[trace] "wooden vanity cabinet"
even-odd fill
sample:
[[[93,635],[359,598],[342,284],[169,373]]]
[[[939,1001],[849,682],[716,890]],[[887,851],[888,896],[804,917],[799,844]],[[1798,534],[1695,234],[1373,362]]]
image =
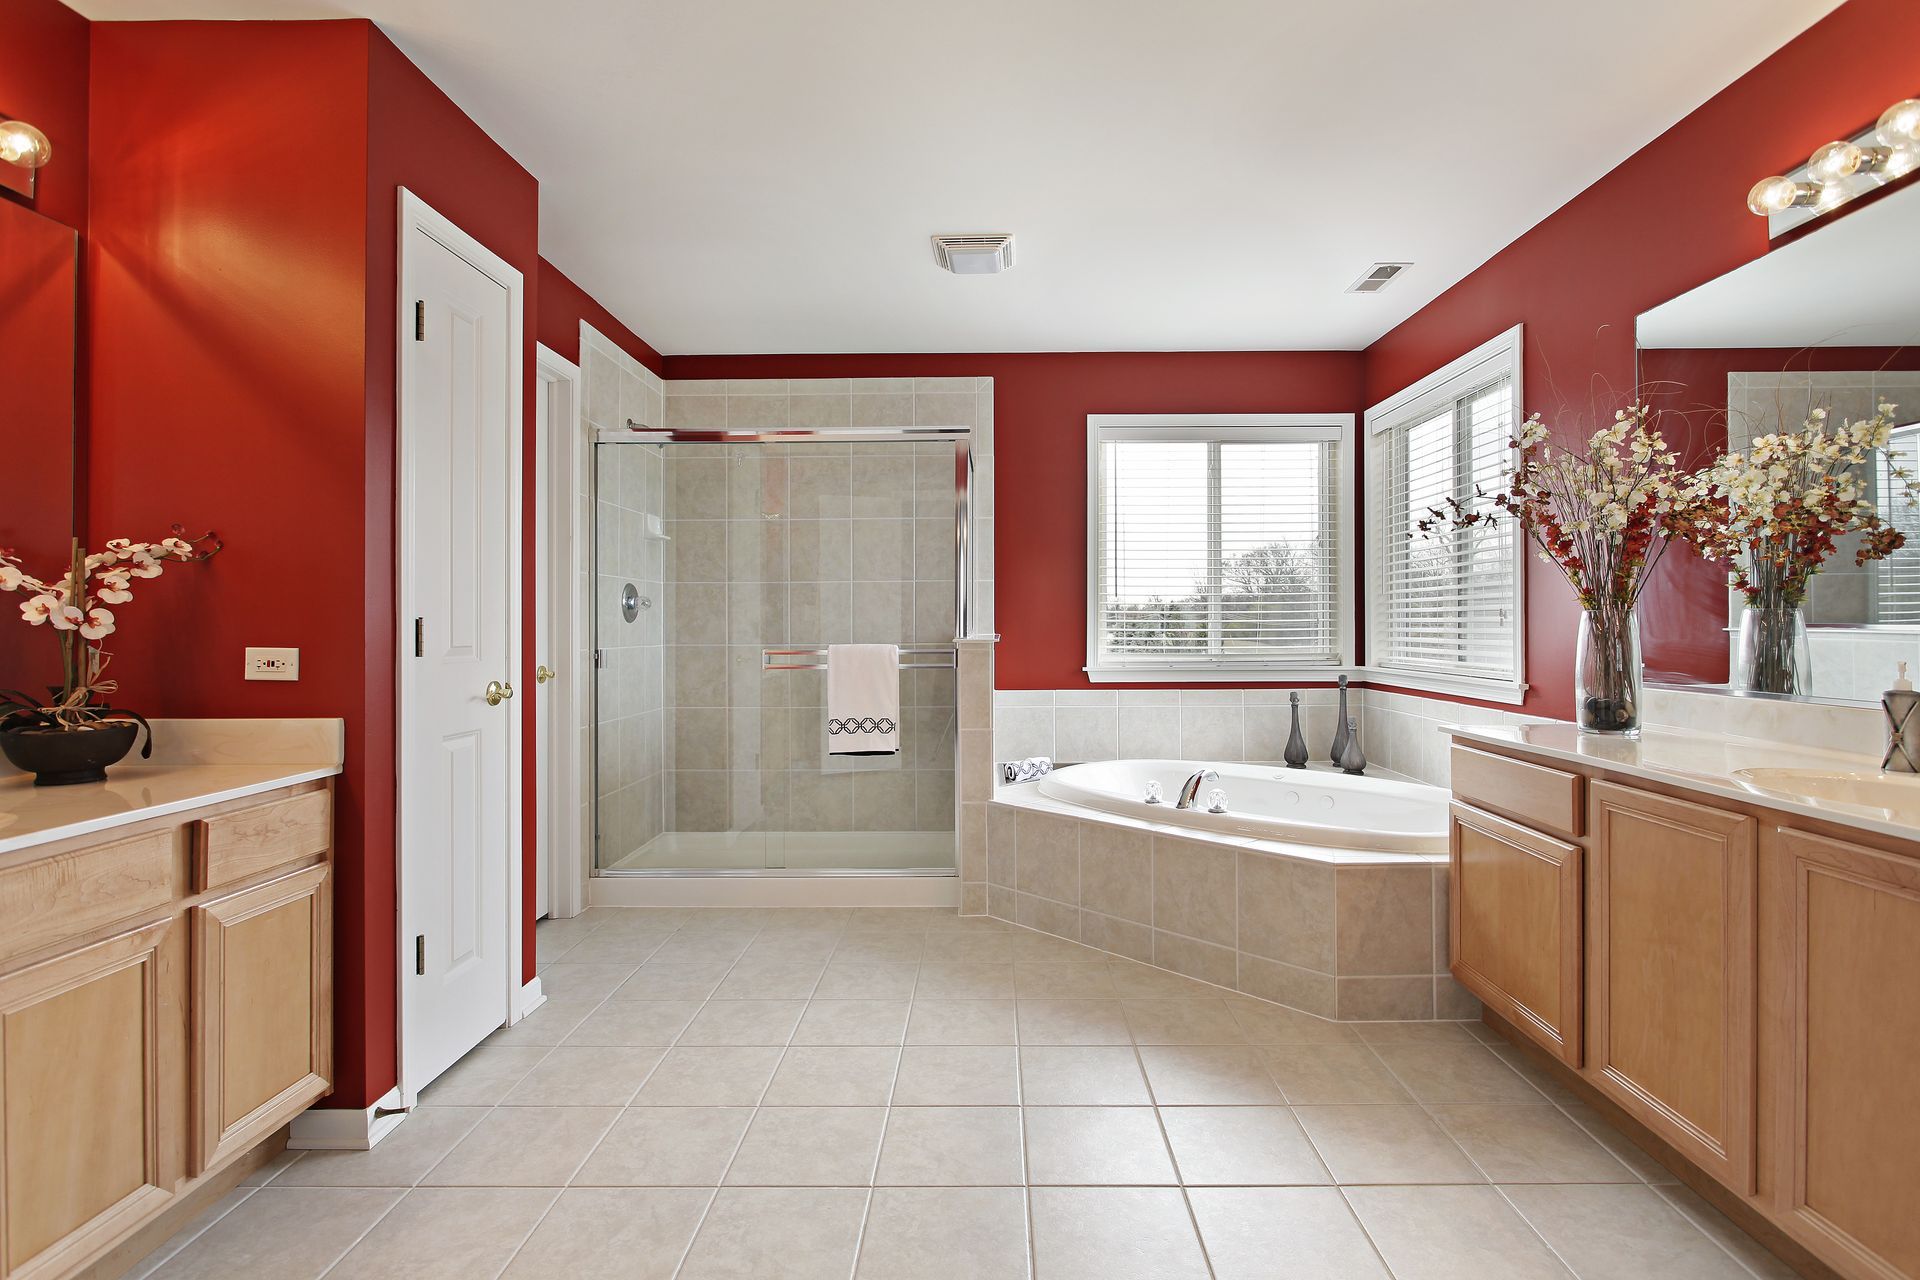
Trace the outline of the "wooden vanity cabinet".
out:
[[[1604,781],[1593,783],[1587,907],[1589,945],[1587,1074],[1605,1094],[1725,1185],[1745,1195],[1753,1190],[1756,1069],[1756,822],[1747,816]]]
[[[1582,909],[1583,849],[1457,802],[1450,814],[1449,956],[1453,975],[1488,1006],[1571,1067],[1581,1065],[1583,1008],[1582,985],[1583,922]]]
[[[1645,784],[1583,765],[1585,823],[1567,823],[1554,760],[1529,760],[1476,749],[1464,772],[1456,743],[1450,910],[1452,971],[1504,1023],[1572,1068],[1567,1081],[1612,1103],[1668,1149],[1727,1189],[1755,1231],[1777,1230],[1848,1280],[1920,1280],[1920,843],[1667,784]],[[1557,993],[1547,975],[1573,982],[1571,995]]]
[[[331,1088],[330,785],[316,782],[14,853],[0,862],[0,1280],[54,1280],[86,1268],[283,1126]],[[209,856],[230,875],[206,877]]]
[[[1770,1209],[1788,1231],[1847,1275],[1873,1278],[1920,1277],[1920,858],[1780,825],[1766,832],[1761,857],[1767,1032],[1765,1066],[1775,1143]]]

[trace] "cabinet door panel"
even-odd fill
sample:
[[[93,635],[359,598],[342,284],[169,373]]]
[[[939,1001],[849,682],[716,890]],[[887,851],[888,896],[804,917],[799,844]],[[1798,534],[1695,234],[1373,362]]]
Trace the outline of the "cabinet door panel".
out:
[[[0,1118],[4,1118],[5,1152],[0,1168],[0,1274],[12,1279],[67,1274],[172,1199],[171,1179],[162,1172],[163,1125],[170,1120],[164,1094],[162,993],[173,965],[169,920],[123,934],[0,979]]]
[[[1781,969],[1786,995],[1786,1039],[1771,1055],[1782,1113],[1777,1209],[1809,1244],[1851,1262],[1848,1273],[1879,1277],[1920,1277],[1920,1215],[1914,1208],[1920,1181],[1920,1107],[1915,1104],[1916,1063],[1920,1063],[1920,865],[1913,860],[1810,834],[1780,829],[1768,844],[1769,939],[1788,953]]]
[[[318,865],[193,909],[198,962],[196,989],[196,1166],[201,1172],[248,1148],[330,1089],[330,940],[328,867]]]
[[[1754,1134],[1756,1095],[1755,823],[1748,817],[1608,783],[1595,783],[1589,914],[1591,945],[1589,1074],[1621,1106],[1735,1191],[1746,1194],[1754,1188]]]
[[[1581,1054],[1581,849],[1461,804],[1453,805],[1450,826],[1449,945],[1451,970],[1457,979],[1496,1012],[1571,1065],[1579,1066]]]

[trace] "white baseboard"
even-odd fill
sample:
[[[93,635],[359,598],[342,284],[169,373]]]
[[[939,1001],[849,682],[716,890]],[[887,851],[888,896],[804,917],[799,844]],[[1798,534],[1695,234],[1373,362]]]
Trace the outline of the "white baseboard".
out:
[[[396,1087],[372,1106],[360,1110],[312,1108],[295,1117],[290,1126],[288,1148],[306,1150],[369,1150],[406,1118],[407,1112],[401,1109],[401,1092]]]
[[[544,993],[541,978],[537,975],[521,987],[518,998],[518,1010],[515,1021],[525,1017],[545,1003],[547,998]]]
[[[596,906],[772,907],[855,907],[888,906],[958,908],[961,884],[954,876],[851,875],[847,876],[608,876],[595,876],[588,880],[588,902]]]

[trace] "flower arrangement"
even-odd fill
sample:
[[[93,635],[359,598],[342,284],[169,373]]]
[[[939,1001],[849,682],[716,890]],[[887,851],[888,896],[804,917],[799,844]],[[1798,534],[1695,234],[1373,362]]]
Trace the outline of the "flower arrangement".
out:
[[[1747,689],[1772,693],[1808,693],[1810,662],[1800,610],[1813,579],[1837,552],[1839,538],[1860,534],[1853,556],[1857,566],[1885,558],[1905,545],[1905,535],[1882,514],[1896,502],[1918,506],[1911,474],[1885,455],[1896,423],[1893,404],[1881,401],[1870,419],[1834,423],[1827,409],[1815,408],[1799,429],[1756,437],[1744,452],[1726,452],[1698,475],[1691,508],[1686,514],[1687,537],[1704,556],[1725,563],[1748,608],[1741,625],[1737,679]],[[1875,462],[1892,491],[1876,503],[1867,468]]]
[[[111,657],[102,644],[117,628],[114,606],[131,601],[135,582],[160,577],[166,563],[196,563],[213,556],[223,545],[212,532],[190,540],[181,526],[174,525],[170,536],[152,543],[111,539],[102,551],[88,555],[75,543],[72,563],[63,577],[50,582],[26,574],[19,556],[0,549],[0,590],[25,594],[18,610],[27,625],[48,628],[58,639],[62,662],[62,682],[45,701],[16,690],[0,690],[0,729],[84,730],[112,720],[145,723],[135,714],[114,709],[98,699],[114,692],[118,685],[103,676]]]
[[[1576,709],[1581,727],[1598,732],[1633,733],[1638,729],[1640,666],[1635,604],[1667,546],[1687,528],[1686,514],[1693,509],[1696,482],[1651,423],[1651,411],[1637,404],[1616,411],[1613,422],[1590,435],[1584,452],[1552,445],[1548,427],[1537,412],[1526,419],[1510,443],[1517,456],[1505,490],[1477,495],[1492,507],[1451,498],[1417,522],[1414,537],[1438,537],[1504,517],[1514,520],[1536,546],[1542,559],[1558,568],[1585,610],[1577,657]]]
[[[1882,517],[1862,470],[1887,448],[1895,423],[1893,403],[1881,402],[1870,419],[1831,425],[1828,410],[1815,408],[1800,429],[1757,437],[1745,452],[1725,453],[1701,473],[1686,536],[1704,555],[1730,564],[1733,583],[1750,605],[1796,607],[1803,603],[1812,579],[1837,550],[1837,539],[1852,532],[1863,535],[1853,557],[1858,565],[1885,558],[1905,544],[1905,535]],[[1888,460],[1883,471],[1899,489],[1896,499],[1916,505],[1912,474]]]

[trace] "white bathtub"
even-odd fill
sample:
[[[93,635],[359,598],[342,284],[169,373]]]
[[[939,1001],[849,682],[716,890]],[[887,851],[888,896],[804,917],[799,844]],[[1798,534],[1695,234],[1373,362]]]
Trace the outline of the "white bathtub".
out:
[[[1155,823],[1191,827],[1201,831],[1316,846],[1394,853],[1446,853],[1449,792],[1433,786],[1342,774],[1326,769],[1292,770],[1280,767],[1167,760],[1119,760],[1068,766],[1040,779],[1039,791],[1052,799]],[[1195,808],[1181,811],[1174,806],[1187,777],[1203,767],[1215,770],[1220,779],[1202,783]],[[1229,812],[1215,815],[1206,809],[1207,793],[1216,787],[1227,792]],[[1144,799],[1148,780],[1159,782],[1164,803],[1149,806]]]

